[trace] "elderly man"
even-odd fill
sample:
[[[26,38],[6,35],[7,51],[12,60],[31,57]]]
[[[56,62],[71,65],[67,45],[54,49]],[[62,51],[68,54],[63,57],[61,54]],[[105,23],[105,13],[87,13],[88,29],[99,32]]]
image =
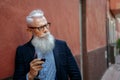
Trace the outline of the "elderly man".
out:
[[[39,10],[34,10],[26,17],[27,25],[28,25],[28,29],[27,30],[32,33],[32,39],[27,43],[23,45],[18,47],[16,53],[15,66],[15,70],[13,78],[15,80],[69,80],[67,79],[74,80],[81,80],[81,77],[79,69],[71,52],[66,43],[66,42],[60,40],[54,39],[53,35],[51,34],[49,30],[50,24],[46,19],[44,15],[43,11]]]

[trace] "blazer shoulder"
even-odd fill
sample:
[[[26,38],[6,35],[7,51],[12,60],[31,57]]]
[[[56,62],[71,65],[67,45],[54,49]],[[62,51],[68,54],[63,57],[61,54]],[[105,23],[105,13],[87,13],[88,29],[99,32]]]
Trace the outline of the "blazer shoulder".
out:
[[[55,39],[55,43],[62,44],[66,44],[66,41],[57,39]]]
[[[32,47],[34,46],[30,43],[32,42],[28,42],[22,45],[19,45],[18,48],[23,48],[28,47]]]
[[[28,42],[22,45],[20,45],[16,48],[16,52],[21,53],[25,53],[30,50],[34,50],[34,48],[30,42]]]

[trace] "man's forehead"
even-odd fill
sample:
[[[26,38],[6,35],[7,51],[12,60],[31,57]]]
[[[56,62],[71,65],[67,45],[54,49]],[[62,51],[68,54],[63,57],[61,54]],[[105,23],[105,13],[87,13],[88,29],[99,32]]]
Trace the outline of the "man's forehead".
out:
[[[33,21],[31,25],[34,27],[37,27],[43,25],[47,23],[46,19],[44,18],[35,17],[34,19],[33,17]]]
[[[33,20],[37,21],[46,20],[45,17],[33,17]]]

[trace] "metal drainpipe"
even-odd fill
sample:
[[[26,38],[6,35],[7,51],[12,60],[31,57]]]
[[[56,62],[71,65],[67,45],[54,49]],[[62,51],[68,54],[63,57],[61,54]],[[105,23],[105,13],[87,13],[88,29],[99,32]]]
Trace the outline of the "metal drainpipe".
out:
[[[106,3],[106,51],[105,56],[107,54],[106,58],[107,60],[107,67],[109,67],[109,56],[110,58],[109,49],[109,21],[108,16],[107,12],[108,14],[108,9],[107,9],[109,4],[108,3],[107,1]]]
[[[81,53],[81,63],[82,77],[83,79],[81,80],[88,80],[89,79],[88,68],[88,58],[87,49],[87,45],[86,41],[87,43],[86,36],[86,0],[80,0],[80,10],[81,8],[80,13],[80,47],[81,51],[80,49]]]
[[[79,34],[80,34],[80,65],[81,65],[81,76],[82,76],[82,78],[83,78],[83,56],[82,56],[82,8],[81,7],[82,7],[81,5],[82,5],[81,0],[80,0],[80,2],[79,2],[80,4],[79,4],[79,20],[81,21],[79,22],[80,23],[80,26],[79,26],[80,27],[80,33]],[[82,80],[83,80],[83,79]]]

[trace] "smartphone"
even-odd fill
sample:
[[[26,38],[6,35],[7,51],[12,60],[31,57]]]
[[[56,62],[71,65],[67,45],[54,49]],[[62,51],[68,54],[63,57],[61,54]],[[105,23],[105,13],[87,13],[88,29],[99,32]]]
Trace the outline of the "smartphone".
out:
[[[40,60],[45,62],[45,60],[47,59],[43,58]]]

